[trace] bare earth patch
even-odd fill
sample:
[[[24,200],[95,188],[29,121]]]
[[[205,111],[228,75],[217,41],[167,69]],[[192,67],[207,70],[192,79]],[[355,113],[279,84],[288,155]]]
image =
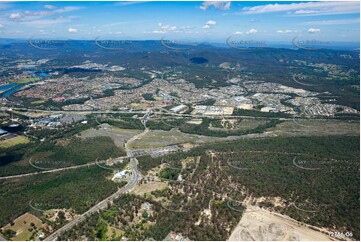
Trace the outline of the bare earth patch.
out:
[[[301,224],[287,216],[250,206],[249,206],[228,240],[233,241],[253,241],[257,240],[266,241],[329,241],[332,239],[325,234],[314,230],[306,226]]]
[[[165,189],[167,187],[167,183],[163,182],[149,182],[145,184],[141,184],[137,186],[133,189],[133,193],[137,195],[143,195],[143,194],[152,192],[152,191]]]
[[[90,129],[82,132],[81,135],[82,138],[89,138],[101,136],[106,136],[112,138],[117,147],[122,147],[125,142],[135,135],[140,133],[143,131],[137,130],[125,129],[121,129],[104,123],[104,124],[99,125],[97,129]]]
[[[169,131],[157,130],[151,130],[145,135],[140,139],[135,140],[131,147],[134,149],[138,149],[157,148],[176,144],[183,143],[202,143],[211,142],[215,139],[211,137],[189,134],[183,133],[177,129],[173,129]]]

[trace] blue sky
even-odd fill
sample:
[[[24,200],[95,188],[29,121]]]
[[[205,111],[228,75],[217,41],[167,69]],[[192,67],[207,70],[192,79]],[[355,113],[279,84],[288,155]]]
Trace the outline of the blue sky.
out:
[[[0,38],[13,38],[88,39],[102,38],[107,39],[123,39],[158,40],[165,36],[170,39],[175,39],[222,42],[230,36],[239,36],[246,40],[287,41],[296,36],[304,36],[324,41],[359,42],[360,30],[360,10],[359,2],[326,2],[321,2],[0,2]]]

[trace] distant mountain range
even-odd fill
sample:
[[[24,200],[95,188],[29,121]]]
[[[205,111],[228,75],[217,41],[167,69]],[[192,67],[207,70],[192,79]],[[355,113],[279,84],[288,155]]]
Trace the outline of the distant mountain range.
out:
[[[7,48],[11,45],[22,44],[32,42],[44,42],[42,43],[37,43],[42,46],[47,42],[55,42],[59,41],[67,44],[69,48],[73,47],[78,48],[86,48],[98,45],[104,45],[105,49],[109,45],[111,50],[113,45],[115,49],[127,49],[127,45],[132,47],[130,49],[139,51],[142,50],[149,50],[156,51],[167,50],[166,46],[163,45],[161,40],[79,40],[57,39],[18,39],[0,38],[0,48]],[[171,50],[177,50],[195,49],[193,48],[202,49],[206,49],[210,47],[227,48],[231,48],[225,41],[224,43],[220,42],[196,42],[199,44],[186,45],[188,44],[175,44],[170,41],[167,41],[171,44],[167,44]],[[360,51],[360,43],[354,42],[329,42],[331,43],[317,46],[321,49],[346,50]],[[267,41],[265,46],[259,47],[257,48],[276,48],[295,49],[299,49],[290,41]],[[182,41],[185,43],[187,41]],[[56,46],[59,47],[60,45]]]

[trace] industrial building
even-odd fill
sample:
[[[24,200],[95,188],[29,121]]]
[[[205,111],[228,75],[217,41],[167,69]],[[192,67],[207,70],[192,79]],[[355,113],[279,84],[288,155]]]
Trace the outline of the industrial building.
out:
[[[0,135],[3,135],[8,133],[8,132],[0,128]]]
[[[175,107],[174,107],[171,109],[169,110],[172,112],[177,113],[187,110],[188,107],[186,105],[182,104],[180,105],[179,105]]]
[[[210,106],[200,105],[196,105],[193,110],[192,114],[196,115],[196,114],[217,116],[222,115],[232,115],[234,108],[233,107],[217,106]]]

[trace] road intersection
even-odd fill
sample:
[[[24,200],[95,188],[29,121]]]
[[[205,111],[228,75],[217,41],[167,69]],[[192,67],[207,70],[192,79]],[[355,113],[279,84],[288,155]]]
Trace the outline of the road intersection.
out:
[[[57,240],[60,234],[72,228],[76,225],[85,220],[90,215],[98,212],[107,208],[109,204],[110,204],[121,195],[130,191],[136,184],[141,177],[141,175],[137,168],[137,159],[133,155],[130,145],[133,141],[140,138],[146,134],[150,130],[146,126],[147,118],[152,110],[148,110],[148,111],[143,118],[144,122],[143,122],[145,129],[143,132],[134,136],[125,143],[125,148],[127,153],[127,157],[130,158],[129,168],[131,168],[132,172],[132,176],[130,181],[123,187],[113,194],[103,200],[92,207],[87,211],[81,215],[65,225],[50,235],[44,240],[48,241],[52,241]]]

